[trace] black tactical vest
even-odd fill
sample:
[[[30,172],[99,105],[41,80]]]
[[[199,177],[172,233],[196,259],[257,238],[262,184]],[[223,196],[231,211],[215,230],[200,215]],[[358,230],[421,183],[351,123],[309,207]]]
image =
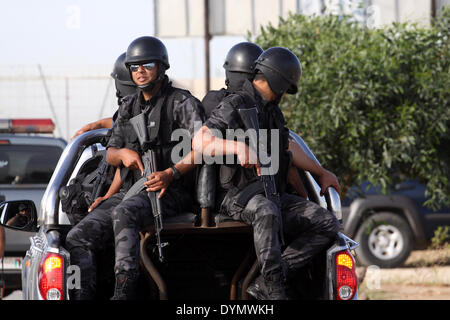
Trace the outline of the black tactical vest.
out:
[[[288,150],[289,146],[289,131],[286,127],[286,123],[283,114],[278,106],[270,103],[265,106],[258,102],[246,91],[240,91],[230,95],[225,98],[224,103],[229,103],[235,108],[250,108],[255,107],[258,109],[259,125],[260,129],[276,129],[280,130],[279,139],[279,169],[275,176],[277,190],[280,195],[284,193],[287,183],[287,176],[289,168],[291,164],[291,154]],[[231,189],[236,188],[241,191],[256,181],[259,180],[253,167],[249,169],[244,168],[238,164],[234,165],[221,165],[220,170],[220,180],[221,188],[227,191]],[[241,121],[234,115],[230,115],[227,121]],[[269,139],[267,153],[271,153]],[[242,122],[239,127],[244,128]],[[270,140],[270,131],[267,136]]]
[[[161,91],[152,102],[154,108],[162,98],[163,102],[159,118],[159,129],[155,138],[150,143],[149,147],[155,151],[158,171],[162,171],[174,165],[171,158],[172,149],[180,141],[171,141],[172,132],[180,126],[175,122],[173,113],[174,101],[178,100],[182,100],[185,95],[190,95],[189,91],[173,87],[171,84],[166,82],[162,87]],[[129,106],[121,109],[121,117],[128,120],[144,111],[148,117],[152,108],[143,109],[138,94],[127,96],[125,103]],[[129,121],[126,121],[124,131],[127,135],[127,139],[128,143],[124,147],[134,150],[142,155],[145,150],[142,150],[138,137]],[[185,185],[191,177],[184,176],[180,180],[172,182],[172,187],[179,185]],[[134,173],[135,177],[127,184],[130,186],[140,178],[136,169]],[[125,169],[122,179],[124,181],[130,179]],[[149,117],[146,122],[149,123]]]
[[[210,118],[209,117],[213,111],[220,103],[230,92],[225,89],[226,88],[221,88],[221,89],[216,91],[216,90],[209,91],[205,96],[202,101],[202,105],[204,106],[206,118]]]

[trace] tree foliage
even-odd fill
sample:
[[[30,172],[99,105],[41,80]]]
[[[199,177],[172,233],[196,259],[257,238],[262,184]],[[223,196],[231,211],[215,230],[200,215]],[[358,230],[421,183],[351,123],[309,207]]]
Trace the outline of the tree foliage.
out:
[[[414,178],[426,184],[431,205],[450,204],[450,134],[450,96],[450,52],[450,10],[444,9],[441,17],[429,28],[421,28],[411,23],[400,24],[396,23],[382,29],[371,29],[347,17],[328,16],[312,17],[291,14],[286,20],[280,19],[278,26],[269,25],[261,28],[261,33],[253,40],[264,48],[283,46],[293,51],[300,59],[303,69],[298,95],[284,97],[282,107],[290,128],[303,137],[322,164],[336,174],[345,188],[365,181],[381,186],[384,192],[388,192],[390,186],[404,178]]]

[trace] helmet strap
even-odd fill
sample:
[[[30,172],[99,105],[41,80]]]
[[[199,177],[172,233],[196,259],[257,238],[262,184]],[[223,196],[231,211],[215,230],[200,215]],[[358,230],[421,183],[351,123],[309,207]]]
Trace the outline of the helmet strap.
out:
[[[279,105],[284,93],[277,95],[276,99],[273,101],[274,104]]]
[[[119,90],[116,89],[116,93],[117,101],[118,105],[121,105],[122,99],[123,98]]]

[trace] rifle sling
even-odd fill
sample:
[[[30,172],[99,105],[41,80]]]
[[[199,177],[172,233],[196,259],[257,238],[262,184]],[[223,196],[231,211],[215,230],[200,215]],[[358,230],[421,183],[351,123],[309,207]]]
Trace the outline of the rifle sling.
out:
[[[149,140],[152,144],[155,141],[158,135],[160,126],[161,117],[161,113],[162,107],[167,98],[167,94],[164,94],[163,97],[159,97],[154,108],[151,109],[149,114],[148,119],[147,127],[149,131]],[[145,109],[144,112],[146,111]]]
[[[143,177],[133,184],[133,185],[127,192],[124,197],[122,201],[123,201],[137,194],[146,188],[145,184],[143,184],[147,181],[147,177]]]
[[[234,204],[242,208],[246,208],[245,207],[251,198],[257,194],[264,194],[264,186],[261,180],[258,180],[248,185],[239,193],[238,197],[234,200]]]

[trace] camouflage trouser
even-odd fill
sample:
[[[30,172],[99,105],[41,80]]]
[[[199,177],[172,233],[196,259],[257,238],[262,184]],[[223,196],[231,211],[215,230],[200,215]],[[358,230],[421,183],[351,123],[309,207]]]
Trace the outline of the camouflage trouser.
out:
[[[96,293],[97,277],[97,268],[96,261],[99,254],[115,245],[115,273],[129,273],[136,277],[139,271],[139,246],[140,242],[139,231],[153,222],[153,216],[147,192],[145,190],[140,193],[122,202],[125,193],[117,193],[102,203],[90,213],[68,233],[66,240],[66,246],[71,256],[71,265],[79,265],[81,273],[81,289],[73,291],[70,298],[88,300],[94,299]],[[190,205],[187,197],[179,194],[169,188],[161,199],[163,217],[177,214]]]
[[[112,215],[113,219],[113,223],[115,247],[115,274],[124,273],[130,275],[130,278],[135,279],[139,273],[140,247],[140,242],[139,231],[153,223],[154,219],[148,193],[144,190],[138,194],[124,201],[118,206],[114,210]],[[164,217],[169,217],[181,213],[183,210],[188,209],[188,202],[185,197],[172,189],[168,189],[161,199],[161,204],[163,216],[163,224],[164,222]]]
[[[272,276],[276,276],[284,272],[281,257],[281,246],[279,234],[280,227],[279,214],[279,210],[275,203],[269,200],[263,195],[257,194],[250,199],[245,207],[238,206],[233,200],[226,197],[222,204],[221,212],[228,215],[233,219],[245,222],[253,227],[253,234],[255,250],[260,266],[262,275],[266,278]]]
[[[284,194],[281,198],[282,207],[281,209],[283,224],[284,239],[287,246],[282,253],[279,234],[280,224],[278,216],[279,208],[263,195],[259,194],[252,197],[244,208],[240,207],[230,200],[223,200],[222,211],[234,219],[242,221],[252,226],[253,231],[255,250],[261,269],[261,274],[266,278],[282,273],[286,276],[296,271],[307,263],[312,257],[326,246],[339,230],[340,224],[333,214],[312,202],[291,194]]]
[[[85,217],[75,226],[69,232],[66,239],[66,247],[69,251],[70,255],[71,265],[77,265],[80,269],[81,283],[81,289],[71,291],[71,299],[94,299],[96,293],[97,277],[97,266],[96,262],[99,255],[112,247],[114,237],[112,219],[111,215],[114,207],[120,204],[124,196],[124,193],[118,193],[103,202]]]
[[[293,276],[298,270],[309,262],[313,257],[327,246],[335,237],[337,232],[341,230],[341,226],[334,214],[315,203],[304,199],[295,195],[285,193],[281,198],[284,237],[286,246],[282,254],[282,257],[287,266],[287,276]]]

